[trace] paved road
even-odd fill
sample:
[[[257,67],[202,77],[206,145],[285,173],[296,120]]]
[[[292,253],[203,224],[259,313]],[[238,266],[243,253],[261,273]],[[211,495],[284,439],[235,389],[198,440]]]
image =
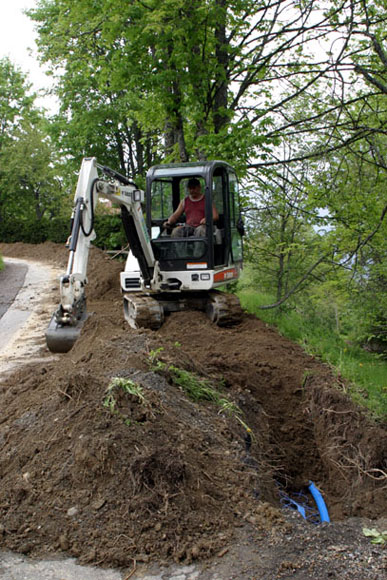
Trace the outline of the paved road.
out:
[[[116,570],[101,569],[88,566],[79,566],[74,559],[57,559],[38,561],[8,552],[0,552],[0,580],[129,580],[182,580],[229,580],[230,576],[212,570],[204,570],[194,565],[186,566],[175,565],[162,569],[152,565],[152,570],[141,567],[123,572]],[[239,576],[233,575],[230,577],[235,579]]]
[[[0,380],[8,372],[21,364],[35,360],[44,345],[45,330],[55,306],[52,291],[57,279],[57,271],[53,268],[36,262],[11,258],[4,258],[5,269],[0,272]]]
[[[13,302],[20,289],[23,285],[28,268],[27,264],[24,264],[7,261],[4,269],[0,271],[0,318],[3,316]]]
[[[37,561],[15,554],[8,552],[2,552],[0,555],[0,579],[3,580],[122,580],[124,577],[120,572],[112,570],[100,570],[96,568],[79,566],[72,559],[62,560],[51,560]]]

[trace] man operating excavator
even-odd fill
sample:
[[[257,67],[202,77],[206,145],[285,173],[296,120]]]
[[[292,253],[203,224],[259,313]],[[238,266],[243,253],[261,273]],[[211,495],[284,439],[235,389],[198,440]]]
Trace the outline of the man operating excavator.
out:
[[[178,221],[184,212],[187,219],[185,225],[180,225],[174,228],[170,237],[177,238],[192,236],[204,237],[206,233],[205,204],[205,195],[202,193],[200,181],[196,178],[191,178],[187,183],[188,195],[180,203],[177,209],[168,219],[164,224],[165,228],[173,227]],[[212,206],[214,222],[218,221],[219,217],[218,212],[214,204]]]

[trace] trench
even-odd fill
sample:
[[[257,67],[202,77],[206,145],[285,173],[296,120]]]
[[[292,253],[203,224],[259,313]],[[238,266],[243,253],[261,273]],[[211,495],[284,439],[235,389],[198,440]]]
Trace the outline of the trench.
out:
[[[248,445],[248,455],[261,473],[261,498],[281,506],[281,494],[294,499],[299,494],[306,495],[315,507],[307,486],[313,482],[323,496],[331,519],[336,520],[357,516],[376,518],[382,514],[386,507],[383,489],[385,483],[386,461],[384,449],[386,438],[384,427],[376,423],[354,404],[329,367],[304,353],[300,347],[284,338],[253,316],[246,316],[239,328],[218,330],[206,324],[206,328],[192,319],[184,324],[185,333],[190,325],[189,335],[182,333],[177,321],[169,321],[163,333],[173,339],[178,338],[198,369],[206,372],[224,382],[228,393],[243,411],[246,422],[256,436]],[[203,335],[210,347],[203,347]]]

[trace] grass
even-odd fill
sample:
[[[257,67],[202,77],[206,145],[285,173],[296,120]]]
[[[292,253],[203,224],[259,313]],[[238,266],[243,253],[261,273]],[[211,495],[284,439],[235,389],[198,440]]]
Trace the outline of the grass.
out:
[[[235,418],[250,435],[253,435],[251,430],[242,418],[243,414],[240,408],[228,399],[217,390],[208,379],[200,377],[194,373],[169,364],[168,371],[172,378],[173,382],[183,390],[187,394],[189,398],[195,402],[206,401],[214,402],[219,408],[219,412]]]
[[[378,355],[370,353],[355,345],[347,344],[345,338],[326,326],[316,317],[307,318],[293,309],[287,309],[282,311],[277,309],[265,310],[259,309],[261,305],[271,303],[271,297],[248,290],[242,290],[238,294],[243,308],[256,315],[265,322],[276,327],[282,335],[300,344],[308,354],[312,354],[319,357],[323,361],[329,363],[349,384],[349,393],[355,402],[365,407],[377,418],[387,418],[387,362]]]
[[[130,379],[126,379],[121,377],[114,377],[109,384],[106,391],[106,395],[103,401],[103,406],[108,409],[111,413],[120,417],[126,425],[130,426],[132,422],[129,418],[124,415],[117,410],[117,402],[115,396],[115,392],[121,389],[124,393],[135,396],[141,404],[146,404],[146,401],[142,387]]]
[[[191,400],[195,402],[206,401],[212,402],[219,407],[219,412],[235,418],[251,437],[253,437],[252,431],[248,426],[243,419],[243,414],[242,410],[219,391],[211,380],[201,377],[195,373],[181,368],[171,364],[168,365],[159,359],[164,347],[161,347],[150,352],[148,357],[151,370],[155,372],[165,373],[177,387],[181,388]],[[223,387],[223,381],[218,381],[219,387]]]
[[[0,256],[0,271],[4,269],[4,264],[3,259],[1,254]]]

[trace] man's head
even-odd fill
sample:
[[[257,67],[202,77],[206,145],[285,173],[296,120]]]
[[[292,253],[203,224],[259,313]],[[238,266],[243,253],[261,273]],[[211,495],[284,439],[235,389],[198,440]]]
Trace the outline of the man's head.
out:
[[[200,181],[196,178],[190,178],[188,182],[187,186],[190,197],[191,195],[193,198],[200,197],[202,194]]]

